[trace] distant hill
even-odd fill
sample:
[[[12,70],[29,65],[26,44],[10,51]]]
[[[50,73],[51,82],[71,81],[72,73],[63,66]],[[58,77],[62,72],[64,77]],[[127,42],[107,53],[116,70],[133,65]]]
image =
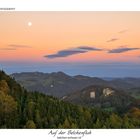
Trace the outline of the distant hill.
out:
[[[70,102],[76,104],[87,106],[93,107],[97,107],[109,110],[120,111],[118,110],[124,111],[129,108],[130,105],[134,102],[135,102],[135,99],[131,96],[123,91],[114,89],[114,88],[106,86],[99,86],[93,85],[95,86],[90,86],[78,91],[77,91],[72,94],[67,95],[69,96],[64,96],[62,99],[62,100]]]
[[[136,99],[140,99],[140,88],[132,88],[126,92],[128,93],[128,94]]]
[[[70,76],[62,72],[45,73],[37,72],[25,72],[21,73],[15,73],[10,76],[16,79],[15,80],[23,86],[29,91],[37,91],[60,98],[64,96],[87,87],[88,86],[94,85],[109,86],[115,88],[119,90],[128,90],[132,88],[140,88],[140,78],[108,78],[111,80],[104,80],[100,78],[94,77],[83,76],[83,75]]]
[[[63,97],[63,96],[73,92],[80,89],[87,87],[87,86],[96,84],[97,85],[105,85],[107,84],[106,81],[102,80],[103,79],[93,77],[93,78],[85,76],[79,75],[75,76],[71,76],[64,74],[66,73],[60,72],[47,73],[33,72],[28,72],[24,73],[15,73],[11,75],[11,76],[15,78],[15,80],[27,89],[27,90],[32,91],[38,91],[44,93],[48,95],[51,95],[57,97]]]
[[[131,78],[127,77],[129,78],[125,77],[127,78],[117,78],[113,79],[110,81],[110,85],[111,85],[116,88],[127,90],[133,88],[140,88],[140,78]]]

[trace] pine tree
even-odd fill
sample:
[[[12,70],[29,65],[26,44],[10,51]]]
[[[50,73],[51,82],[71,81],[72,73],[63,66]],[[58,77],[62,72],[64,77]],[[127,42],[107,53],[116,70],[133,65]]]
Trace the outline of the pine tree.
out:
[[[36,126],[33,120],[28,120],[26,124],[25,128],[29,128],[33,129],[37,127]]]
[[[39,129],[40,128],[42,127],[41,122],[42,124],[41,120],[40,113],[38,109],[36,109],[35,112],[35,119],[36,125]]]
[[[70,124],[67,118],[66,118],[63,125],[63,128],[71,128],[70,125]]]

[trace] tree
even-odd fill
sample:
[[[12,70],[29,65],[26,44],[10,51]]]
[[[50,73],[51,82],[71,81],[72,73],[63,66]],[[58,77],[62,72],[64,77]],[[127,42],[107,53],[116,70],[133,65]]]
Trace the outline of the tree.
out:
[[[33,120],[28,120],[25,127],[28,128],[35,129],[36,127],[36,126]]]
[[[61,128],[62,130],[63,127],[61,123],[59,123],[58,128]]]
[[[33,119],[35,106],[35,102],[31,101],[29,101],[27,105],[27,111],[28,117],[29,119]]]
[[[8,124],[10,127],[10,124],[13,128],[14,127],[14,123],[16,120],[14,119],[17,109],[17,103],[12,96],[8,95],[4,93],[0,93],[0,123],[2,123],[6,125]]]
[[[91,115],[89,111],[87,110],[85,110],[84,115],[86,120],[90,120],[91,119]]]
[[[122,119],[117,115],[113,113],[109,118],[110,119],[106,122],[109,124],[110,124],[110,128],[121,128],[122,126]]]
[[[123,118],[123,128],[130,128],[129,121],[129,119],[127,115],[126,114]]]
[[[97,118],[95,125],[92,125],[96,128],[102,128],[102,126],[101,121]]]
[[[71,124],[71,129],[73,129],[77,128],[77,125],[74,123]]]
[[[38,128],[41,128],[42,124],[41,126],[41,120],[40,113],[38,109],[36,109],[35,112],[35,121]]]
[[[1,80],[0,83],[0,94],[2,92],[6,94],[10,93],[9,92],[9,87],[6,81],[7,80]]]
[[[63,128],[71,128],[70,124],[67,118],[66,118],[63,125]]]
[[[130,117],[140,119],[140,109],[135,107],[131,109],[128,114]]]

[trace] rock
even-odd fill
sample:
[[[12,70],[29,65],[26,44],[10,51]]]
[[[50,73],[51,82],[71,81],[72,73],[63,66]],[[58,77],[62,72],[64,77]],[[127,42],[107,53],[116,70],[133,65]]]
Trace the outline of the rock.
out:
[[[103,95],[105,96],[109,96],[113,94],[114,92],[115,91],[109,88],[105,88],[104,90],[103,88]]]
[[[95,98],[96,96],[95,91],[91,91],[90,94],[90,98]]]

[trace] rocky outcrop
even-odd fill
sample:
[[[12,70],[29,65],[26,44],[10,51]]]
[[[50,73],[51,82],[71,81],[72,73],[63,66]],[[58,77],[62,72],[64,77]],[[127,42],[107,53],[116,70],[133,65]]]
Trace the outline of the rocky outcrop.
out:
[[[95,98],[96,96],[95,91],[91,91],[90,94],[90,98]]]
[[[104,96],[108,96],[113,95],[114,92],[115,91],[110,88],[104,88],[103,90],[103,94]]]

